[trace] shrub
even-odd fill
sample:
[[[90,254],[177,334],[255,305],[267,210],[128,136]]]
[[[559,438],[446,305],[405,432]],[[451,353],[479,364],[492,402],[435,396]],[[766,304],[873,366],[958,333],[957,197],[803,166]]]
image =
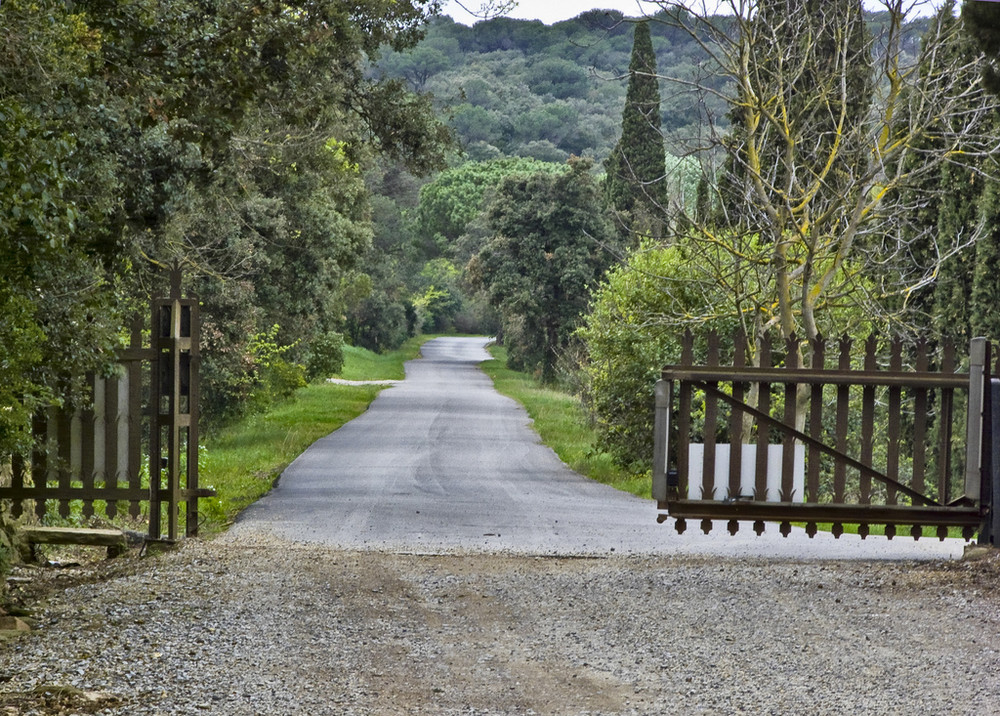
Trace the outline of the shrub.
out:
[[[288,397],[297,389],[306,385],[306,368],[300,365],[290,362],[283,357],[294,345],[280,345],[277,341],[279,327],[276,323],[267,331],[252,336],[248,345],[248,354],[253,358],[253,388],[250,399],[251,409],[257,411],[264,410],[278,400]]]
[[[307,356],[306,377],[310,382],[324,379],[341,372],[344,364],[344,340],[341,334],[333,331],[329,331],[320,335],[313,339]]]
[[[586,317],[585,325],[578,333],[586,348],[586,399],[593,414],[599,434],[599,446],[611,453],[619,464],[629,467],[646,463],[652,454],[654,402],[653,390],[663,364],[677,362],[680,352],[680,340],[690,315],[723,315],[718,289],[698,274],[679,247],[644,247],[630,253],[626,263],[610,271],[605,281],[594,293],[591,313]],[[714,320],[711,327],[725,331],[735,324],[732,320]]]

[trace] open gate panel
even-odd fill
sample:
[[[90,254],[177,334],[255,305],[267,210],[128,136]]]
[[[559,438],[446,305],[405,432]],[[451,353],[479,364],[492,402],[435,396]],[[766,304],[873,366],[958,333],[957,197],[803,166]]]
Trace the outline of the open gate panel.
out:
[[[810,537],[826,522],[838,537],[846,524],[856,524],[862,537],[869,535],[871,525],[883,525],[890,539],[902,525],[915,538],[931,526],[942,539],[956,526],[967,539],[985,528],[991,481],[981,479],[990,469],[990,451],[981,436],[990,432],[990,401],[984,399],[984,386],[988,384],[989,346],[983,338],[973,341],[967,372],[957,370],[955,351],[948,346],[933,354],[925,343],[907,347],[895,340],[884,354],[873,337],[857,352],[848,338],[836,342],[836,355],[828,359],[826,341],[786,341],[776,351],[767,338],[749,347],[745,336],[737,335],[725,357],[717,336],[711,333],[702,349],[688,332],[684,340],[681,364],[665,367],[656,388],[653,495],[662,511],[659,521],[675,518],[678,531],[686,529],[688,519],[698,519],[707,533],[715,520],[724,520],[733,535],[747,521],[760,535],[766,522],[779,522],[786,537],[793,523],[804,523]],[[696,349],[705,357],[701,364],[695,365]]]

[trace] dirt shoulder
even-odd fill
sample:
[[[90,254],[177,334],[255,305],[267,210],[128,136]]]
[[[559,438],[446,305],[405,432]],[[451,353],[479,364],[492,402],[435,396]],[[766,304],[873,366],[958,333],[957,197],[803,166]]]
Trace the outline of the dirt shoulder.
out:
[[[984,713],[995,709],[1000,685],[1000,581],[997,558],[957,563],[838,563],[647,557],[564,559],[497,555],[406,555],[337,551],[285,544],[254,548],[192,541],[172,553],[142,560],[133,556],[92,569],[37,570],[12,586],[26,602],[37,604],[35,631],[0,645],[0,713],[216,714],[525,714],[798,713]]]

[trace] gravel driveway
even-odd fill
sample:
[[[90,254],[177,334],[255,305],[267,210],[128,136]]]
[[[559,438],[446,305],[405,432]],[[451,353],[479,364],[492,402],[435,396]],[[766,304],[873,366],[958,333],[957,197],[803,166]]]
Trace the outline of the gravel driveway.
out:
[[[808,562],[679,557],[544,558],[496,554],[413,555],[344,551],[281,543],[256,547],[189,541],[179,550],[156,558],[130,557],[105,567],[104,580],[54,588],[34,633],[4,644],[0,653],[0,713],[13,714],[412,714],[984,714],[1000,712],[1000,611],[996,562]],[[22,570],[18,576],[71,584],[85,575],[77,570]],[[41,585],[19,581],[25,590]]]

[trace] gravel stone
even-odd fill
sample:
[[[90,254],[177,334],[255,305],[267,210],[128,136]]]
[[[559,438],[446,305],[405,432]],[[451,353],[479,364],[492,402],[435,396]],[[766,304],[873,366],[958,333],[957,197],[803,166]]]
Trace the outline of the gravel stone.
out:
[[[47,582],[35,632],[0,645],[0,714],[259,715],[312,714],[981,714],[1000,710],[1000,562],[994,557],[974,562],[840,562],[650,556],[540,557],[500,553],[405,554],[347,551],[274,541],[257,545],[191,540],[161,556],[115,560],[96,569],[66,570],[59,580],[48,569],[19,570],[16,590]]]

